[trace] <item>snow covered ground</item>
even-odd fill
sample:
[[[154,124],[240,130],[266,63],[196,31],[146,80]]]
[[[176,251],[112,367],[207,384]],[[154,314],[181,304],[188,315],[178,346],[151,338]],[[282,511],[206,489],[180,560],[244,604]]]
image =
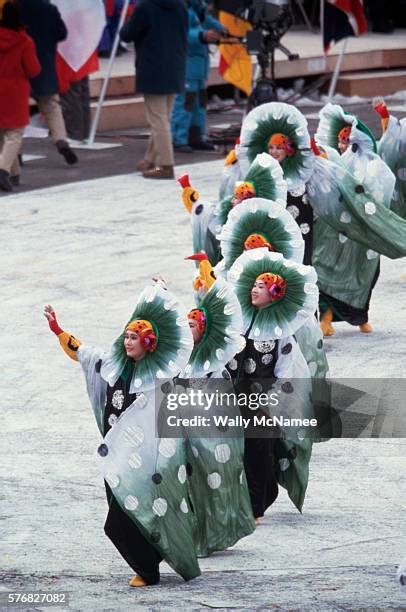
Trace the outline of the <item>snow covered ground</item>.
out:
[[[94,458],[99,436],[89,407],[81,369],[64,355],[42,316],[43,304],[53,304],[62,327],[88,344],[109,347],[132,311],[136,296],[152,275],[161,274],[184,303],[192,305],[193,264],[182,259],[191,253],[190,221],[180,200],[180,187],[173,181],[149,182],[134,174],[61,186],[3,198],[0,231],[2,250],[0,287],[1,293],[2,349],[0,355],[2,377],[1,408],[0,516],[2,528],[0,545],[3,589],[70,591],[72,609],[246,608],[307,609],[311,610],[406,607],[406,600],[395,581],[396,566],[406,555],[404,535],[405,481],[405,441],[396,439],[335,440],[314,446],[310,482],[303,515],[297,514],[283,491],[257,531],[232,549],[201,561],[203,576],[186,585],[164,565],[160,587],[131,591],[126,584],[131,572],[102,532],[106,510],[103,486]],[[405,294],[406,270],[404,261],[382,260],[381,275],[373,295],[371,309],[372,335],[365,335],[345,324],[337,324],[337,334],[326,342],[332,377],[405,378],[406,314]],[[222,165],[221,160],[191,166],[190,177],[204,199],[215,199]]]

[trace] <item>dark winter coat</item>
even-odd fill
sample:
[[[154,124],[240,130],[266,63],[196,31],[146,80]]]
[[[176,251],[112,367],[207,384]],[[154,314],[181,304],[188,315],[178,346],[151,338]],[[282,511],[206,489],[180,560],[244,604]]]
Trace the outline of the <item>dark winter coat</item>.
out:
[[[127,24],[122,29],[120,33],[123,42],[134,42],[136,53],[136,92],[159,95],[177,93],[184,90],[187,52],[188,18],[187,10],[183,0],[140,0]]]
[[[13,129],[23,127],[29,123],[29,102],[30,86],[29,79],[39,74],[41,68],[36,54],[34,42],[24,31],[14,31],[0,26],[0,129]]]
[[[32,85],[33,95],[39,97],[52,95],[58,92],[58,82],[55,63],[57,44],[62,41],[67,37],[67,29],[56,6],[50,4],[49,0],[19,0],[21,8],[23,21],[27,27],[28,34],[32,37],[36,45],[37,53],[42,69],[40,75],[32,80]]]

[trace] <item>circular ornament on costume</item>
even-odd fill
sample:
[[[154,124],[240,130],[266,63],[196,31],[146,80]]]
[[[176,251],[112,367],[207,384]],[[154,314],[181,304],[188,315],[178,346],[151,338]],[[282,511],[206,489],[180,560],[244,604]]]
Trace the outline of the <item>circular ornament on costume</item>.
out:
[[[117,423],[118,419],[117,415],[113,414],[110,414],[108,418],[108,422],[111,427],[112,427]]]
[[[281,389],[283,392],[288,394],[293,393],[294,389],[292,384],[290,381],[286,381],[281,385]]]
[[[254,347],[258,352],[263,353],[271,353],[275,347],[276,343],[274,340],[270,340],[272,341],[254,341]]]
[[[157,516],[162,517],[166,514],[168,506],[167,501],[163,498],[158,498],[154,500],[152,508],[153,511]]]
[[[110,488],[112,489],[116,488],[119,484],[120,483],[120,479],[118,475],[113,473],[109,473],[105,475],[105,479],[107,482]]]
[[[298,207],[294,205],[288,205],[286,209],[292,216],[295,219],[299,216],[300,212]]]
[[[120,411],[123,407],[124,401],[124,395],[122,390],[117,390],[113,393],[112,400],[112,404],[115,409]]]
[[[103,443],[104,444],[99,445],[97,452],[98,452],[99,456],[104,457],[106,457],[108,454],[108,449],[107,445]]]
[[[221,484],[221,477],[219,473],[215,472],[212,473],[207,476],[207,481],[210,488],[214,490],[219,488]]]
[[[244,370],[247,374],[253,374],[256,369],[256,364],[254,359],[250,358],[244,360],[244,366],[243,364]]]
[[[375,214],[376,210],[376,206],[374,202],[369,201],[367,202],[366,202],[364,206],[366,214],[371,215]]]
[[[184,484],[186,481],[187,477],[186,466],[183,464],[179,467],[178,472],[178,479],[181,484]],[[192,450],[193,452],[193,447]]]
[[[281,351],[283,355],[287,355],[287,354],[291,353],[292,349],[292,342],[291,344],[290,342],[283,346],[283,347]]]
[[[261,393],[263,390],[261,383],[257,382],[255,382],[250,385],[250,391],[253,393]],[[257,410],[257,408],[253,408],[250,406],[251,409],[256,410]]]
[[[142,463],[142,459],[140,454],[136,452],[134,452],[129,456],[128,461],[129,466],[134,469],[138,469],[141,467]]]
[[[290,195],[296,198],[304,196],[306,188],[304,183],[303,185],[299,185],[297,188],[289,190]]]
[[[264,365],[268,365],[272,362],[273,358],[273,355],[271,354],[266,354],[262,356],[261,361]]]
[[[138,498],[132,495],[128,495],[124,500],[124,505],[127,510],[132,511],[136,510],[138,507],[139,503]]]
[[[220,444],[216,446],[214,453],[215,455],[215,459],[220,463],[225,463],[230,460],[231,454],[231,450],[229,445],[224,443],[225,444]]]
[[[175,454],[176,450],[176,443],[174,439],[165,438],[160,441],[158,449],[160,454],[166,458],[170,458]]]
[[[238,365],[238,363],[236,359],[231,359],[233,360],[229,361],[228,366],[233,371],[237,369]]]

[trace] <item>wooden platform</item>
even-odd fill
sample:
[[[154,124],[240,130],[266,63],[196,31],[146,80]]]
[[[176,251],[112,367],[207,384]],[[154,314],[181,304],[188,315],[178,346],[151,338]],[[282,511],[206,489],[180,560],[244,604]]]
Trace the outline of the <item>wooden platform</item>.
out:
[[[361,72],[345,74],[340,77],[337,83],[336,91],[346,96],[353,96],[355,95],[363,97],[378,96],[387,96],[396,92],[406,90],[406,70],[386,70],[384,71]]]
[[[375,95],[388,95],[406,88],[406,30],[399,30],[389,35],[369,33],[361,37],[348,39],[347,47],[336,92],[351,96],[371,97]],[[126,54],[116,59],[107,93],[107,99],[103,107],[99,127],[99,131],[146,126],[142,96],[135,94],[134,61],[134,53],[130,51]],[[299,53],[299,60],[290,61],[278,51],[276,55],[276,79],[288,79],[322,75],[332,73],[336,63],[341,43],[334,47],[332,53],[325,57],[322,50],[320,34],[314,34],[307,31],[293,31],[286,34],[281,41],[293,53]],[[96,101],[101,89],[108,62],[101,59],[101,70],[91,77],[92,112],[96,107]],[[211,65],[208,86],[225,84],[218,72],[219,56],[217,52],[211,58]]]

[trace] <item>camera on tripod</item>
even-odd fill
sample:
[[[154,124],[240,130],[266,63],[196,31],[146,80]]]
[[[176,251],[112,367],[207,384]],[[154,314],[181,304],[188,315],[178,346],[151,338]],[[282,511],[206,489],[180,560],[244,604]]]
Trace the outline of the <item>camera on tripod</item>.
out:
[[[248,109],[277,99],[275,71],[275,51],[278,49],[287,56],[290,61],[298,59],[300,55],[291,53],[280,41],[283,36],[289,29],[293,22],[292,13],[289,0],[244,0],[244,6],[240,12],[241,18],[251,23],[254,28],[247,33],[245,43],[249,54],[257,56],[260,73],[248,101]],[[270,76],[267,75],[270,66]]]
[[[297,59],[297,55],[292,54],[285,48],[280,45],[280,40],[292,25],[292,16],[289,5],[289,0],[246,0],[246,7],[243,12],[244,18],[252,24],[253,29],[247,33],[246,40],[247,49],[248,53],[256,55],[260,53],[272,50],[271,44],[285,52],[289,59]]]

